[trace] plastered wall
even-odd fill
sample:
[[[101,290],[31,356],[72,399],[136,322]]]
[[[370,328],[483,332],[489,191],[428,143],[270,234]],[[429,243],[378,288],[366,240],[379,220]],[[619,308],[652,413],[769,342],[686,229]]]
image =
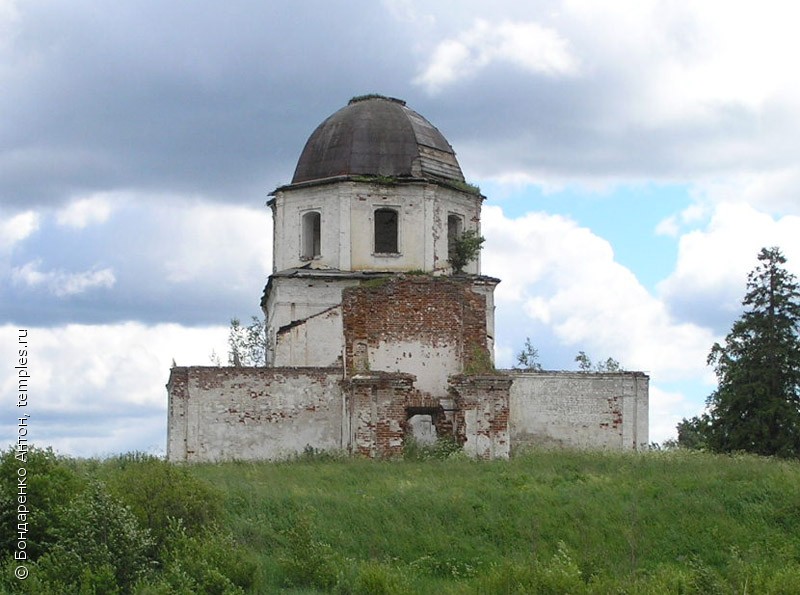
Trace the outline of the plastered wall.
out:
[[[408,420],[421,412],[429,413],[437,430],[458,440],[468,454],[477,458],[506,458],[509,452],[508,427],[508,387],[511,381],[507,376],[455,377],[447,394],[437,398],[414,388],[415,376],[403,373],[373,372],[342,378],[338,369],[308,368],[283,369],[220,367],[174,367],[169,382],[168,459],[173,461],[206,462],[229,460],[276,460],[298,454],[310,447],[316,450],[343,451],[356,455],[378,458],[402,456],[406,438],[413,430]]]
[[[648,445],[648,405],[649,377],[639,372],[604,373],[548,372],[525,372],[507,371],[513,380],[510,391],[510,407],[509,430],[513,447],[536,446],[556,446],[592,449],[636,449]]]
[[[528,446],[624,450],[642,448],[648,444],[648,377],[642,373],[586,374],[567,372],[528,373],[511,371],[488,375],[454,375],[449,378],[447,395],[434,396],[415,387],[416,378],[412,374],[371,371],[342,379],[341,368],[263,368],[175,367],[171,372],[169,384],[168,459],[175,461],[199,461],[281,459],[301,452],[306,448],[340,451],[371,457],[401,456],[411,417],[422,411],[430,413],[440,432],[450,432],[468,455],[477,458],[504,458]]]
[[[273,258],[273,272],[310,265],[316,268],[331,268],[343,271],[405,271],[410,270],[439,271],[448,269],[447,218],[451,213],[461,218],[464,230],[479,230],[482,196],[423,181],[405,181],[394,185],[340,180],[333,183],[284,187],[276,191],[272,206],[274,219]],[[374,248],[374,211],[380,208],[392,208],[398,211],[398,252],[391,255],[376,254]],[[301,258],[302,216],[309,211],[321,213],[320,255],[311,261]],[[479,274],[481,264],[477,259],[466,267],[466,272]]]
[[[343,444],[342,423],[344,403],[339,383],[341,370],[317,368],[175,367],[171,371],[168,387],[170,397],[169,404],[167,456],[169,460],[182,461],[259,460],[280,459],[302,452],[308,446],[324,450],[340,450]]]

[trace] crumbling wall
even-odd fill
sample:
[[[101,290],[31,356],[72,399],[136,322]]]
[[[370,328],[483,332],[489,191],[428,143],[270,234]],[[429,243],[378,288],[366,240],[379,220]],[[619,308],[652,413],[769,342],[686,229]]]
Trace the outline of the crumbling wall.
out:
[[[404,372],[416,375],[419,390],[442,396],[447,395],[448,377],[475,365],[491,366],[491,357],[487,345],[487,308],[485,295],[473,290],[473,281],[469,278],[436,277],[428,275],[405,275],[378,280],[343,290],[342,310],[347,366],[350,373],[369,371]]]
[[[438,436],[454,435],[469,456],[488,459],[509,457],[509,451],[535,445],[595,449],[636,449],[648,445],[648,377],[642,373],[507,372],[481,375],[455,375],[449,378],[449,392],[441,396],[418,390],[412,374],[363,370],[343,379],[339,368],[292,368],[174,367],[169,382],[167,459],[193,462],[279,459],[300,453],[308,447],[320,450],[346,450],[356,455],[380,458],[401,456],[410,430],[409,420],[413,415],[428,414]]]
[[[341,353],[342,349],[341,338],[341,307],[335,306],[319,313],[303,318],[297,319],[277,329],[275,336],[273,356],[270,364],[276,367],[289,366],[304,366],[310,363],[325,363],[332,366],[341,363]]]
[[[460,375],[450,378],[450,385],[456,407],[455,428],[456,437],[467,454],[475,458],[486,459],[509,458],[511,442],[509,432],[510,399],[509,392],[512,382],[511,378],[505,375],[490,375],[470,376]]]
[[[267,365],[271,367],[330,367],[341,364],[342,348],[341,296],[343,287],[359,283],[357,279],[315,277],[313,272],[306,271],[292,275],[273,276],[266,288],[262,301],[262,309],[266,318],[268,346]]]
[[[407,374],[371,373],[352,376],[343,383],[344,388],[348,395],[349,449],[351,453],[372,458],[386,458],[401,455],[403,451],[405,431],[406,405],[413,390],[414,377]]]
[[[308,446],[324,450],[338,450],[343,448],[343,414],[344,404],[340,386],[341,370],[327,368],[174,367],[168,384],[169,398],[168,441],[167,458],[174,461],[205,462],[209,461],[281,459],[301,452]]]
[[[648,376],[640,372],[601,373],[553,372],[530,372],[508,371],[513,378],[510,394],[510,432],[512,445],[516,449],[526,446],[559,446],[592,449],[637,449],[648,445]]]

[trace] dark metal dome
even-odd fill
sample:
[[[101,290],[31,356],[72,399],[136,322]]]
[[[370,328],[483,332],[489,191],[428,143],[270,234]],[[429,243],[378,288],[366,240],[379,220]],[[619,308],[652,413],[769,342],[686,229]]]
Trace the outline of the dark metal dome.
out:
[[[406,106],[403,100],[374,95],[351,99],[348,105],[327,118],[310,136],[300,157],[292,180],[292,184],[345,175],[433,178],[463,182],[464,178],[452,148],[440,132],[423,117]]]

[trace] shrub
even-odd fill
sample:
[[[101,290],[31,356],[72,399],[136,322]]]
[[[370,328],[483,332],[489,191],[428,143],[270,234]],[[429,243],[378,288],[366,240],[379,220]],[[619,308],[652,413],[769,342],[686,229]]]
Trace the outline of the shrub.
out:
[[[435,443],[428,445],[424,445],[417,442],[412,436],[407,436],[404,441],[403,452],[403,458],[406,460],[416,461],[431,460],[443,460],[462,452],[461,445],[451,436],[441,436],[436,439]]]
[[[55,512],[64,502],[68,501],[85,488],[86,482],[67,463],[66,459],[58,456],[51,448],[43,449],[33,447],[26,453],[24,462],[15,458],[16,449],[10,448],[0,454],[0,524],[4,527],[16,527],[18,510],[17,487],[18,469],[24,466],[27,472],[26,477],[27,485],[26,492],[28,515],[27,554],[33,561],[47,550],[48,534],[55,519]],[[11,553],[16,548],[16,533],[6,529],[0,536],[0,546],[3,552]]]
[[[358,565],[356,575],[349,584],[343,582],[338,585],[337,592],[353,595],[403,595],[412,593],[404,576],[397,570],[388,565],[373,561],[368,561]]]
[[[588,588],[583,579],[579,566],[572,558],[564,543],[559,543],[557,551],[550,560],[543,562],[532,560],[531,564],[509,563],[494,567],[478,584],[477,592],[514,594],[525,595],[531,593],[556,595],[566,593],[575,594],[588,593]]]
[[[223,495],[210,484],[190,474],[188,470],[152,456],[133,453],[110,460],[107,465],[110,470],[107,481],[110,492],[129,507],[141,524],[150,531],[154,539],[155,553],[165,547],[171,520],[178,520],[186,534],[197,535],[211,524],[220,520],[223,510]]]
[[[54,544],[37,562],[37,570],[47,582],[55,586],[63,586],[63,592],[127,592],[153,566],[147,554],[152,545],[152,540],[147,530],[141,528],[132,512],[126,507],[106,493],[103,484],[94,481],[88,490],[77,497],[60,512],[57,526],[52,529]]]
[[[285,533],[287,540],[287,552],[279,561],[284,577],[285,586],[306,587],[312,587],[323,590],[331,590],[337,583],[341,560],[338,559],[330,545],[316,539],[313,534],[313,528],[310,513],[306,512],[298,516],[294,526]]]
[[[164,569],[157,581],[139,585],[136,593],[174,593],[178,592],[229,595],[236,593],[244,593],[252,589],[257,571],[257,565],[252,554],[237,544],[230,533],[210,526],[197,535],[189,535],[179,521],[172,521],[167,530],[169,536],[167,549],[163,553]]]
[[[462,273],[465,266],[477,258],[485,239],[474,230],[468,230],[464,232],[455,240],[452,253],[448,260],[452,267],[455,273]]]

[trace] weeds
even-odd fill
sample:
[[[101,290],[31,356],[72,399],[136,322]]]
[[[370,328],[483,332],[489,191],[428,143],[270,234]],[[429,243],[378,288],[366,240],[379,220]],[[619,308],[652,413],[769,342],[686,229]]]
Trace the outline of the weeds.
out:
[[[798,593],[800,585],[800,463],[747,456],[723,456],[674,450],[631,454],[533,450],[508,461],[473,461],[459,456],[452,440],[425,447],[408,443],[406,461],[353,460],[314,451],[287,463],[238,463],[176,467],[155,458],[137,454],[102,461],[65,459],[47,451],[30,451],[31,499],[41,507],[36,518],[39,534],[28,580],[23,584],[13,578],[15,543],[6,542],[0,593],[136,593],[147,595],[174,593],[347,593],[404,594],[421,593],[628,593],[632,595],[671,593]],[[5,520],[12,520],[13,450],[0,458],[0,502]],[[142,501],[147,495],[181,519],[159,516]],[[205,517],[191,506],[199,502],[211,511]],[[636,556],[630,556],[634,536]]]

